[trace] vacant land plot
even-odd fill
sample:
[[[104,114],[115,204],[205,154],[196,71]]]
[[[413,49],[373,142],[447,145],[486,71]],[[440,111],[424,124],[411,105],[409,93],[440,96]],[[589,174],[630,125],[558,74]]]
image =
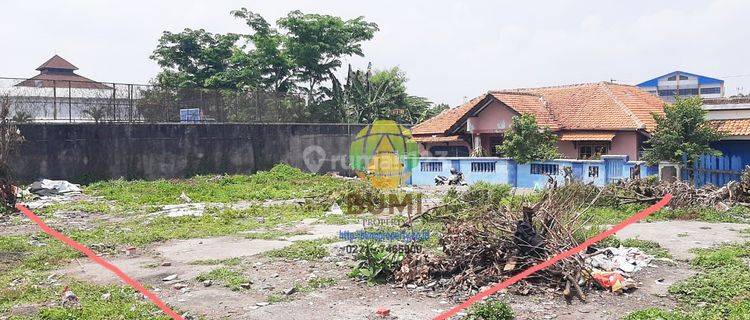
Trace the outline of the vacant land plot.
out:
[[[536,193],[513,195],[510,189],[481,186],[465,191],[423,189],[399,191],[400,196],[421,193],[423,210],[439,207],[402,229],[408,217],[400,213],[375,215],[367,210],[358,215],[344,214],[336,206],[346,207],[346,196],[355,191],[374,208],[386,206],[379,192],[356,180],[306,173],[282,164],[270,171],[244,176],[202,176],[180,180],[142,181],[107,181],[85,186],[83,194],[35,204],[34,211],[53,227],[89,247],[154,291],[157,295],[186,317],[212,319],[356,319],[375,318],[377,308],[389,308],[391,317],[402,319],[427,319],[453,306],[463,297],[448,291],[443,282],[416,284],[395,282],[391,273],[409,249],[444,255],[441,236],[444,227],[434,213],[445,214],[459,194],[489,188],[487,201],[512,209],[539,200]],[[567,303],[559,289],[518,284],[492,297],[507,304],[518,319],[651,319],[657,316],[667,319],[745,319],[750,313],[750,282],[747,258],[750,254],[743,209],[733,209],[729,215],[712,209],[673,208],[621,232],[618,238],[607,239],[607,244],[641,248],[645,252],[661,259],[633,276],[638,288],[623,295],[595,288],[589,291],[585,302],[574,300]],[[168,319],[158,308],[104,269],[46,235],[24,217],[15,214],[3,216],[0,232],[0,319]],[[381,250],[376,241],[341,241],[341,234],[361,231],[394,236],[410,230],[425,236],[416,247],[400,247],[397,251]],[[636,213],[642,206],[597,205],[586,211],[591,232]],[[66,286],[77,296],[79,303],[73,306],[61,304]],[[482,319],[477,307],[461,315]]]

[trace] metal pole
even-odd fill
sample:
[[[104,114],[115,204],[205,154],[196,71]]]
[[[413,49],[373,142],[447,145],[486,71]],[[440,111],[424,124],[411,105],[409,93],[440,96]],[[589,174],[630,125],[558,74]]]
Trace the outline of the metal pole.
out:
[[[53,80],[53,119],[56,120],[57,120],[57,101],[56,86],[56,82],[57,81]]]
[[[116,115],[117,110],[115,109],[117,108],[116,103],[116,84],[114,83],[112,83],[113,90],[112,97],[112,105],[113,109],[112,120],[115,121],[117,120]]]
[[[71,81],[68,81],[69,85],[68,86],[69,92],[68,92],[69,114],[69,122],[72,122],[72,88]]]
[[[133,102],[132,98],[133,94],[133,86],[134,85],[130,84],[128,86],[128,94],[129,114],[129,122],[133,123]]]

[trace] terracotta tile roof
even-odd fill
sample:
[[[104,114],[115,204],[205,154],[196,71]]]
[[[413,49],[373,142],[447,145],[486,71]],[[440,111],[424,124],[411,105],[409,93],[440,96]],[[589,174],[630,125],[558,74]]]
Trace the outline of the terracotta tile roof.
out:
[[[73,65],[69,62],[58,55],[54,55],[54,56],[41,65],[36,70],[42,71],[48,69],[53,69],[74,70],[79,69]]]
[[[750,135],[750,119],[729,119],[725,120],[713,120],[709,122],[716,127],[720,131],[730,136],[746,136]]]
[[[550,110],[547,101],[540,95],[535,93],[514,91],[496,91],[489,94],[495,98],[514,110],[521,114],[529,113],[535,115],[537,122],[540,126],[546,126],[553,130],[559,129],[559,125]]]
[[[412,135],[429,134],[442,134],[444,133],[459,120],[472,108],[478,103],[486,97],[483,95],[473,99],[466,103],[458,107],[445,110],[436,116],[416,125],[412,127]]]
[[[71,88],[94,89],[112,89],[112,87],[76,74],[41,74],[19,83],[15,86],[33,87],[50,88],[54,86],[60,88]]]
[[[77,68],[69,62],[58,55],[52,57],[35,70],[40,70],[40,74],[34,77],[16,84],[16,86],[47,88],[56,87],[60,88],[107,89],[113,89],[110,86],[100,83],[79,75],[74,72]]]
[[[583,131],[577,131],[573,132],[564,132],[560,134],[559,140],[564,141],[611,141],[614,137],[616,133],[609,132]]]
[[[486,97],[490,96],[502,102],[519,113],[531,113],[535,115],[539,124],[547,126],[554,130],[634,130],[643,129],[649,131],[656,129],[651,113],[663,113],[664,101],[634,86],[602,82],[595,83],[537,88],[526,88],[496,91],[491,91],[459,107],[447,110],[435,117],[415,126],[414,134],[427,134],[444,133],[464,119],[466,114]]]
[[[450,142],[463,141],[460,136],[456,135],[453,135],[449,136],[412,136],[412,140],[416,142],[424,143],[445,142]]]

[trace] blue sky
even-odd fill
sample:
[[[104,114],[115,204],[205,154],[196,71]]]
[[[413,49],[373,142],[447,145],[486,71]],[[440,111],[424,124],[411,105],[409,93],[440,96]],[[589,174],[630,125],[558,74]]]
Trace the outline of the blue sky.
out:
[[[373,40],[364,45],[365,57],[349,59],[354,67],[364,67],[370,61],[376,68],[401,67],[410,79],[408,86],[413,94],[453,105],[492,89],[555,85],[608,80],[634,84],[674,70],[680,70],[725,79],[728,94],[750,93],[750,67],[746,61],[750,48],[747,33],[750,28],[750,1],[732,0],[702,1],[341,1],[191,1],[177,0],[155,1],[36,1],[3,2],[0,12],[0,27],[3,31],[4,48],[0,51],[1,77],[29,77],[36,74],[35,68],[56,52],[80,68],[79,73],[98,81],[146,83],[158,72],[158,66],[148,58],[163,30],[178,31],[186,27],[203,28],[212,32],[246,32],[245,24],[230,17],[228,11],[244,6],[263,15],[271,22],[295,9],[350,18],[362,15],[379,25],[381,30]]]

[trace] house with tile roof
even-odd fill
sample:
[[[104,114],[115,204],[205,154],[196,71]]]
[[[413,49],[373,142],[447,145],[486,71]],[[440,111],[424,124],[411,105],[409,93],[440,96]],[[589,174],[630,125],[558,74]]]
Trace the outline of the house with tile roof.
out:
[[[651,113],[663,113],[663,100],[635,86],[603,82],[560,86],[490,91],[460,106],[445,111],[440,114],[417,125],[412,128],[413,139],[419,143],[421,156],[466,156],[473,153],[491,156],[503,156],[497,153],[496,146],[502,144],[504,132],[509,128],[513,116],[529,113],[535,116],[539,125],[549,128],[559,136],[558,147],[560,152],[566,159],[596,159],[605,154],[626,155],[632,160],[638,160],[643,144],[656,127]]]
[[[736,97],[732,98],[703,99],[703,109],[708,111],[708,119],[717,129],[725,134],[724,138],[712,144],[712,147],[722,152],[724,157],[737,157],[741,162],[742,168],[746,165],[750,165],[750,97]]]

